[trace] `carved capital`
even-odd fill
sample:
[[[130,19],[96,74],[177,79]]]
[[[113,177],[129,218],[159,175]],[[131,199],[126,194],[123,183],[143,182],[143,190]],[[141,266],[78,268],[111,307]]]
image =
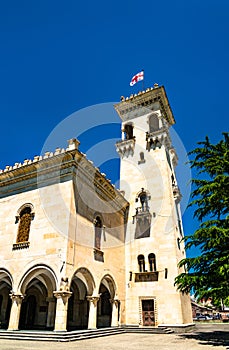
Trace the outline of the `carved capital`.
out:
[[[109,299],[110,303],[116,306],[117,308],[120,302],[120,300],[116,297],[112,299]]]
[[[100,294],[96,296],[92,295],[93,296],[87,296],[87,300],[92,303],[93,303],[94,306],[96,306],[99,299],[100,299],[100,295],[102,294]]]
[[[72,292],[67,291],[63,291],[59,290],[60,291],[54,291],[53,293],[54,297],[56,297],[58,299],[62,299],[64,304],[66,304],[66,303],[71,295],[72,295]]]
[[[24,295],[20,293],[15,293],[13,292],[10,294],[9,295],[12,300],[12,302],[16,302],[17,305],[21,304],[23,299],[24,299],[25,295]]]

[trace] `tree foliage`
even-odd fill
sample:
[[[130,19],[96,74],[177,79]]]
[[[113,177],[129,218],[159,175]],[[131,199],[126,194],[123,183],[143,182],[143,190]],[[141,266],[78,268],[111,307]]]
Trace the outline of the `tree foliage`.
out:
[[[195,208],[194,215],[200,223],[199,228],[191,235],[185,237],[186,250],[192,247],[199,247],[201,254],[198,256],[184,259],[180,261],[179,266],[180,268],[184,267],[186,272],[181,273],[176,277],[175,282],[178,289],[183,292],[188,292],[193,288],[196,294],[199,298],[211,296],[213,300],[226,299],[229,295],[229,193],[229,137],[228,133],[223,133],[223,137],[221,141],[216,144],[211,144],[207,136],[204,142],[199,142],[198,147],[188,154],[194,159],[190,161],[191,167],[195,169],[197,173],[197,178],[192,180],[193,186],[192,197],[192,201],[189,205]]]

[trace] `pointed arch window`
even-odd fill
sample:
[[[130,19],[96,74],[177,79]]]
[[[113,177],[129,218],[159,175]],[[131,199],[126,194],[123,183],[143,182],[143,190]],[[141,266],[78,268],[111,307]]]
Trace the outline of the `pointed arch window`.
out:
[[[142,254],[138,256],[138,262],[139,268],[139,272],[145,272],[145,261],[144,254],[143,256]]]
[[[150,272],[154,272],[158,271],[156,269],[156,257],[154,253],[150,253],[148,256],[149,268]]]

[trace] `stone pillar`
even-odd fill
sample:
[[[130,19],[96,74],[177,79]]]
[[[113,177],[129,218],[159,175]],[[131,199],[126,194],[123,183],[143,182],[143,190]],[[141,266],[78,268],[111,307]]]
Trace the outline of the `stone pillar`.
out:
[[[54,331],[66,331],[67,329],[67,320],[68,300],[69,298],[72,294],[72,292],[66,291],[54,291],[53,293],[56,298],[57,298],[56,311],[55,322],[55,326]]]
[[[24,299],[24,297],[21,293],[15,294],[17,293],[11,293],[10,296],[12,300],[12,304],[11,309],[9,323],[8,330],[18,330],[19,328],[19,323],[22,300]]]
[[[55,308],[56,302],[55,298],[51,297],[47,297],[49,298],[46,298],[46,300],[48,303],[48,309],[47,318],[46,327],[49,328],[53,328],[54,326]]]
[[[120,303],[119,299],[115,298],[114,299],[110,299],[110,301],[112,305],[112,313],[111,326],[113,327],[117,327],[119,324],[118,316],[119,308],[119,301]]]
[[[100,295],[96,296],[87,296],[87,300],[89,301],[89,310],[88,325],[88,329],[96,329],[97,317],[97,304],[100,297]]]

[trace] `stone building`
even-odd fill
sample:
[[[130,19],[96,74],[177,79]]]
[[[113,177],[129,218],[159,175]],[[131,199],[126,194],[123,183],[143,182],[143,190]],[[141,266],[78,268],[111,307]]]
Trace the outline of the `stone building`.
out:
[[[182,242],[183,232],[179,203],[181,197],[177,183],[174,169],[177,162],[177,157],[170,140],[169,128],[175,121],[163,86],[155,86],[128,98],[121,97],[121,102],[114,106],[122,121],[122,140],[115,144],[121,161],[120,190],[117,190],[79,149],[79,142],[75,139],[69,140],[67,149],[58,148],[53,152],[47,152],[42,156],[6,167],[0,174],[0,327],[10,330],[27,329],[48,329],[57,331],[98,328],[122,325],[149,326],[171,325],[178,326],[192,323],[190,296],[179,293],[174,286],[174,279],[180,271],[177,266],[178,261],[186,256]]]

